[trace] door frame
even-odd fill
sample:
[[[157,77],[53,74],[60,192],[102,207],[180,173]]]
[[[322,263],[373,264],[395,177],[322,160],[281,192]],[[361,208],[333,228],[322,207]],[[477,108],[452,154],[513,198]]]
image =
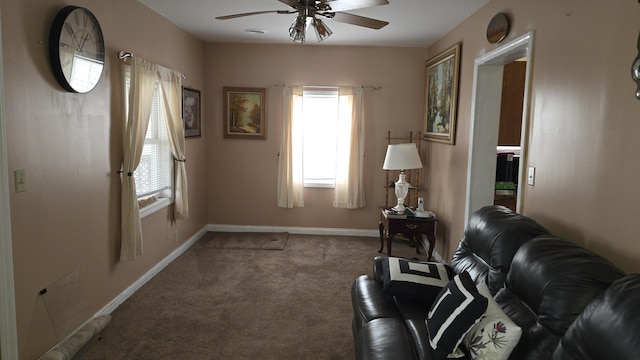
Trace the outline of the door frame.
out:
[[[9,176],[5,124],[4,85],[1,23],[0,26],[0,359],[18,359],[18,345],[16,321],[15,296],[13,262],[9,192]]]
[[[523,184],[522,180],[527,178],[523,175],[527,162],[527,146],[530,106],[530,87],[532,67],[534,31],[531,31],[475,59],[474,64],[471,123],[470,130],[465,211],[465,228],[472,213],[482,207],[493,204],[495,184],[496,160],[496,148],[498,141],[502,79],[504,65],[522,58],[526,58],[527,64],[526,68],[522,118],[521,147],[518,176],[516,211],[522,213],[523,199]]]

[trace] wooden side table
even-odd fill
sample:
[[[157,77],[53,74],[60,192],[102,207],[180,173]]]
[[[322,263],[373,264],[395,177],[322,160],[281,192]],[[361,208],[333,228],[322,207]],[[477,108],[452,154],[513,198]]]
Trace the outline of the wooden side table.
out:
[[[435,240],[436,218],[424,218],[409,216],[405,219],[387,218],[384,207],[380,207],[381,216],[379,226],[381,248],[377,251],[382,254],[384,247],[385,240],[387,247],[387,256],[391,257],[392,241],[395,236],[400,233],[408,238],[417,241],[416,249],[416,253],[420,254],[419,245],[422,244],[422,235],[425,235],[429,241],[429,247],[428,260],[432,260],[432,255],[435,244]]]

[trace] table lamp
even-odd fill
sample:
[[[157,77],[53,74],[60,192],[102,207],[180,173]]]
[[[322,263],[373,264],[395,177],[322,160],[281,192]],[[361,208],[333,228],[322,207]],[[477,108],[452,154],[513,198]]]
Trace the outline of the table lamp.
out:
[[[383,166],[383,170],[400,170],[399,178],[397,182],[395,182],[395,193],[398,201],[396,206],[391,209],[397,212],[404,213],[405,209],[404,200],[408,193],[409,188],[411,185],[406,181],[404,171],[407,170],[423,168],[416,145],[413,143],[405,143],[403,144],[389,144],[387,150]]]

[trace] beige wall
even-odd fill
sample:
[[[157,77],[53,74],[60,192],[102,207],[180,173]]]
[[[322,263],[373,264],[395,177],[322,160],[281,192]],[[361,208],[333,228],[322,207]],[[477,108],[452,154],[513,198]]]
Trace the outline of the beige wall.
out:
[[[439,217],[437,250],[446,259],[450,258],[463,232],[474,59],[496,48],[485,40],[485,28],[492,16],[498,12],[508,12],[512,20],[512,31],[502,44],[531,31],[535,32],[530,116],[529,163],[537,169],[536,186],[524,188],[524,213],[537,219],[554,233],[601,253],[627,271],[639,271],[635,261],[640,255],[635,245],[636,219],[640,208],[631,202],[637,197],[634,179],[640,174],[633,166],[640,105],[633,95],[636,88],[630,78],[630,63],[635,58],[638,27],[634,26],[640,7],[628,2],[611,4],[593,0],[586,3],[573,1],[534,3],[523,1],[493,0],[428,49],[340,48],[325,46],[276,46],[207,44],[205,57],[208,112],[207,125],[215,141],[207,142],[209,185],[209,223],[221,224],[293,226],[375,229],[377,222],[376,207],[384,201],[379,186],[387,130],[402,133],[421,130],[424,60],[462,40],[457,142],[453,146],[423,141],[427,177],[422,183],[429,208],[436,211]],[[383,86],[383,91],[367,93],[367,194],[369,206],[363,210],[351,211],[332,209],[330,190],[306,189],[304,209],[281,209],[276,207],[275,194],[281,94],[281,88],[270,89],[268,140],[231,140],[222,138],[222,86],[262,86],[282,84],[370,84]],[[236,193],[229,191],[227,184],[236,184],[241,190]]]
[[[339,228],[377,230],[379,215],[377,207],[384,203],[384,187],[385,179],[382,164],[385,156],[387,131],[392,131],[392,136],[408,136],[411,130],[416,137],[421,128],[423,109],[424,78],[423,73],[427,49],[413,48],[338,47],[326,46],[256,45],[208,44],[205,48],[205,73],[208,136],[207,144],[209,200],[208,221],[213,224]],[[333,208],[333,189],[305,188],[305,207],[292,209],[277,208],[276,192],[278,156],[281,138],[281,108],[283,87],[268,89],[267,140],[223,139],[223,87],[265,87],[271,84],[304,85],[373,85],[382,87],[380,91],[365,90],[366,123],[365,166],[367,207],[359,210],[343,210]]]
[[[634,98],[635,86],[630,76],[630,66],[638,51],[636,47],[639,32],[640,4],[630,1],[559,1],[493,0],[429,49],[434,55],[457,41],[463,41],[457,146],[431,145],[428,205],[435,209],[446,227],[438,246],[445,242],[447,258],[452,254],[463,231],[469,131],[474,59],[494,49],[484,36],[487,23],[496,12],[507,12],[511,15],[513,28],[505,43],[531,31],[535,31],[529,143],[529,165],[536,166],[536,184],[525,188],[524,213],[538,220],[555,234],[585,246],[609,258],[626,271],[640,272],[638,237],[640,210],[640,191],[637,180],[640,176],[640,168],[636,165],[640,147],[637,136],[640,132],[640,102]]]
[[[100,309],[206,224],[204,138],[187,140],[187,168],[190,184],[191,219],[171,224],[166,208],[142,220],[146,252],[133,263],[119,263],[119,177],[116,173],[120,166],[122,155],[120,89],[120,63],[116,56],[117,51],[123,49],[183,72],[189,76],[184,85],[203,90],[203,44],[136,1],[124,0],[100,1],[77,1],[73,4],[90,8],[100,21],[105,38],[107,51],[106,68],[96,89],[87,94],[74,94],[63,91],[54,78],[48,62],[48,32],[55,15],[67,2],[40,0],[13,1],[2,0],[2,22],[8,163],[10,171],[21,168],[26,170],[27,191],[10,195],[19,350],[21,359],[35,359],[56,343],[39,291],[72,272],[78,271],[92,314]]]
[[[10,194],[19,344],[22,359],[35,359],[56,342],[38,291],[75,270],[79,272],[92,312],[97,311],[207,223],[218,224],[344,228],[376,230],[378,218],[377,206],[383,202],[383,163],[388,129],[398,136],[422,130],[425,60],[459,41],[463,42],[457,145],[423,143],[428,175],[423,182],[427,204],[440,218],[436,250],[449,259],[463,231],[470,114],[474,59],[496,47],[487,43],[483,33],[490,18],[498,11],[510,12],[514,27],[506,42],[535,29],[529,162],[537,168],[536,186],[525,188],[524,211],[558,234],[603,254],[627,271],[639,271],[640,248],[636,239],[640,206],[634,203],[640,194],[635,181],[640,175],[634,160],[639,151],[640,103],[635,98],[629,69],[636,52],[640,6],[632,1],[558,1],[493,0],[429,49],[318,46],[203,44],[135,1],[115,0],[104,2],[80,0],[74,4],[90,8],[101,22],[109,54],[101,83],[89,95],[66,94],[56,83],[48,64],[47,45],[49,25],[64,2],[39,0],[13,1],[1,0],[7,137],[9,170],[25,168],[28,192]],[[282,87],[269,89],[267,140],[223,139],[222,134],[222,86],[262,87],[283,84],[355,85],[369,84],[383,87],[380,91],[366,90],[366,190],[368,206],[361,210],[333,210],[331,190],[306,189],[304,209],[276,208],[276,175],[280,137],[280,110]],[[116,261],[119,247],[119,179],[115,175],[121,160],[119,64],[114,54],[122,48],[188,74],[185,86],[203,90],[203,137],[187,140],[187,165],[190,181],[191,220],[172,224],[166,210],[144,219],[145,254],[134,262],[123,264]]]

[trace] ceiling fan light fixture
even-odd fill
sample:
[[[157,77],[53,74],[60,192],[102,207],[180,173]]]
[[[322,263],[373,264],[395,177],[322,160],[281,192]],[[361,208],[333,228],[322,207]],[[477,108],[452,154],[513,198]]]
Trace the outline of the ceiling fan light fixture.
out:
[[[305,42],[306,30],[306,17],[301,15],[296,17],[289,30],[290,39],[296,43],[301,44]]]
[[[322,42],[323,41],[332,35],[332,31],[322,20],[315,18],[313,18],[313,22],[312,22],[314,29],[315,27],[318,42]]]

